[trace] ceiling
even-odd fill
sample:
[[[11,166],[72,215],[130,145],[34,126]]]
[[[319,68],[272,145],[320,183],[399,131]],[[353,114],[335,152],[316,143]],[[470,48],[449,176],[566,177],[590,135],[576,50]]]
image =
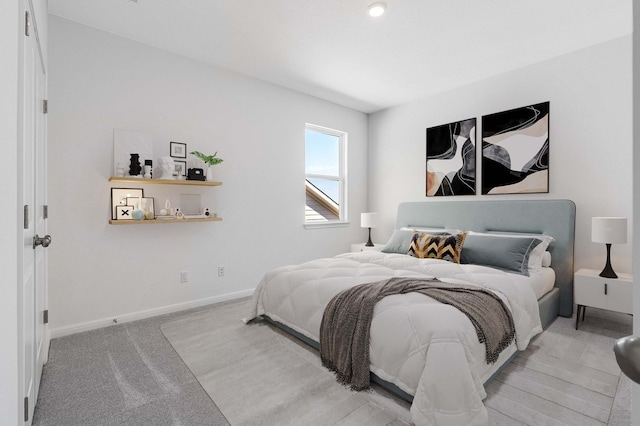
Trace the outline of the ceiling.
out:
[[[365,9],[373,0],[95,0],[49,0],[50,13],[131,39],[368,113],[408,102],[632,33],[632,0],[386,0],[387,12],[380,18],[369,17]]]

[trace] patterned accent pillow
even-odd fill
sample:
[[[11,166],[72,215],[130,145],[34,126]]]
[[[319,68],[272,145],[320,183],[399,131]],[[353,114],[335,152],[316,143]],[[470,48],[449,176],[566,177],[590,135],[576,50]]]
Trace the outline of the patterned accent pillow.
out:
[[[417,258],[429,258],[440,259],[455,263],[460,263],[461,252],[467,233],[463,232],[453,235],[434,235],[421,232],[414,232],[412,236],[409,249],[407,254]]]

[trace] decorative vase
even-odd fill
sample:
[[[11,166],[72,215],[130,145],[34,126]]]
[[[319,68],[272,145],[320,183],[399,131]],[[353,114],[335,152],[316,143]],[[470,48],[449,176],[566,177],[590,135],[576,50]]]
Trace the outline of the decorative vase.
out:
[[[211,167],[210,164],[207,168],[206,177],[206,181],[211,182],[213,181],[212,165]]]
[[[134,176],[139,176],[142,168],[141,167],[139,160],[139,154],[133,153],[131,154],[130,155],[130,162],[129,175]]]

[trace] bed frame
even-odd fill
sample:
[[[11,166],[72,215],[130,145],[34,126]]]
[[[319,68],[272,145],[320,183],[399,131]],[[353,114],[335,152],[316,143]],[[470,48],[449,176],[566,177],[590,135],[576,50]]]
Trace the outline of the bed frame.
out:
[[[480,232],[495,232],[499,231],[544,234],[552,236],[555,240],[549,246],[552,258],[552,267],[556,274],[555,288],[538,300],[542,325],[546,327],[556,316],[571,317],[573,310],[574,243],[575,227],[575,203],[570,200],[501,200],[499,201],[456,201],[410,202],[401,203],[398,208],[396,228],[407,227],[423,227],[456,229]]]
[[[545,329],[558,315],[568,317],[572,315],[573,305],[574,236],[575,232],[575,204],[570,200],[541,200],[521,201],[512,201],[451,201],[409,202],[401,203],[398,208],[396,228],[411,227],[443,228],[489,232],[503,231],[551,235],[555,240],[548,246],[552,256],[552,267],[556,274],[555,288],[538,300],[542,325]],[[378,384],[411,403],[414,397],[391,383],[386,381],[371,373],[371,381]],[[266,316],[262,317],[270,323],[319,350],[319,344],[298,332]],[[485,385],[498,375],[517,353],[508,360],[485,383]]]

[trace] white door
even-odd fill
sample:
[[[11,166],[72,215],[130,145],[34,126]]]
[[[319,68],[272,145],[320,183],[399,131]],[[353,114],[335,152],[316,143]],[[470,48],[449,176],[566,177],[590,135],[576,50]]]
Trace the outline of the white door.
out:
[[[51,240],[46,235],[46,222],[43,208],[46,198],[46,119],[43,108],[43,103],[46,91],[46,72],[37,35],[37,26],[30,0],[25,0],[25,25],[22,64],[21,122],[22,162],[22,194],[24,210],[23,239],[21,254],[23,267],[21,288],[19,294],[20,319],[21,387],[25,400],[24,420],[26,425],[31,425],[42,369],[48,353],[48,340],[43,316],[47,301],[47,258],[45,248]]]

